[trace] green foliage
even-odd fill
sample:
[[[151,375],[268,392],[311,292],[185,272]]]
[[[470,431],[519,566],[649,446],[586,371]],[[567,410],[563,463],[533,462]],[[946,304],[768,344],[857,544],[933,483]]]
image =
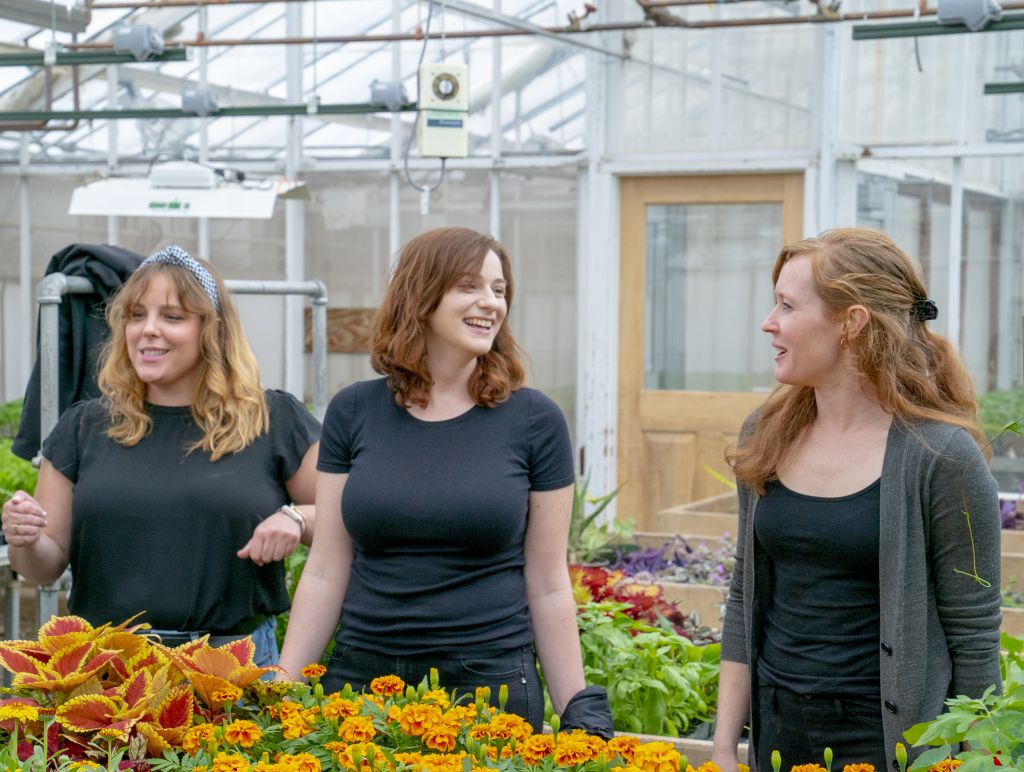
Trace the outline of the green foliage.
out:
[[[979,415],[983,430],[990,435],[995,435],[1008,428],[1024,415],[1024,388],[993,391],[978,397]],[[1011,428],[1008,430],[1020,433],[1020,428]]]
[[[22,400],[19,399],[0,405],[0,437],[4,438],[13,439],[16,434],[19,427],[22,410]]]
[[[38,474],[36,469],[28,462],[14,455],[10,449],[13,442],[9,439],[0,437],[0,503],[6,501],[16,490],[20,489],[32,493],[35,489]]]
[[[1004,633],[1000,643],[1006,653],[1001,660],[1003,694],[996,694],[996,686],[990,686],[979,699],[960,696],[946,700],[947,711],[934,720],[918,724],[905,731],[905,737],[913,744],[935,746],[917,758],[909,770],[924,770],[950,756],[954,746],[966,741],[971,749],[957,753],[956,758],[963,762],[958,772],[973,772],[984,770],[1024,769],[1024,644],[1024,639],[1011,637]]]
[[[716,709],[719,671],[720,645],[698,646],[674,631],[668,623],[653,625],[629,618],[622,611],[626,604],[604,602],[581,605],[578,621],[587,684],[604,686],[608,692],[615,728],[619,731],[672,736],[680,736],[696,725],[713,719]]]
[[[568,558],[570,563],[588,563],[610,559],[615,556],[613,545],[620,545],[630,540],[634,530],[634,523],[632,519],[620,522],[598,523],[598,518],[614,499],[619,491],[619,488],[602,496],[592,496],[588,495],[589,475],[577,481],[575,486],[568,541]]]

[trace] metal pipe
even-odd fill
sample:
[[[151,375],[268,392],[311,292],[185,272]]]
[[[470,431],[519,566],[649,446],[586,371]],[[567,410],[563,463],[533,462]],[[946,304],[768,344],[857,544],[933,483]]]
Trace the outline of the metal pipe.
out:
[[[59,406],[59,305],[64,294],[96,292],[91,282],[83,277],[70,276],[57,272],[45,276],[38,285],[37,300],[40,307],[40,349],[39,353],[40,369],[40,441],[45,439],[57,423]]]
[[[292,2],[312,2],[316,0],[143,0],[108,2],[97,3],[87,0],[87,7],[91,10],[124,9],[149,9],[171,7],[196,7],[250,5],[278,4]]]
[[[984,84],[984,94],[988,95],[995,94],[1003,94],[1024,92],[1024,82],[992,82]]]
[[[22,111],[0,112],[0,118],[16,122],[65,119],[70,120],[107,120],[173,118],[197,118],[196,114],[177,108],[153,108],[149,109],[124,109],[76,110]],[[297,104],[244,106],[220,108],[207,117],[212,118],[247,116],[255,117],[307,115],[309,104]],[[363,114],[392,112],[388,108],[365,103],[353,104],[338,104],[318,105],[317,115]],[[417,105],[409,103],[399,108],[400,112],[417,110]]]
[[[314,412],[318,420],[322,420],[327,404],[326,368],[327,352],[327,310],[328,297],[326,287],[322,281],[234,280],[225,280],[225,287],[233,294],[255,294],[304,295],[312,298],[314,392],[313,396]]]
[[[102,64],[129,64],[183,61],[188,59],[188,51],[181,47],[168,48],[162,53],[141,62],[130,54],[114,53],[112,44],[76,43],[66,43],[63,48],[70,50],[57,51],[53,66],[95,65]],[[45,52],[28,52],[0,53],[0,67],[17,66],[39,67],[48,66],[44,60]]]

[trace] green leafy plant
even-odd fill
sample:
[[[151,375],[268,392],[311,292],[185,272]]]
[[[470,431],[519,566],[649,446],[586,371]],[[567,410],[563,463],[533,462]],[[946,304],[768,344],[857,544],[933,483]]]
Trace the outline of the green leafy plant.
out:
[[[578,618],[586,679],[588,683],[606,687],[616,730],[678,737],[698,724],[712,720],[716,711],[720,654],[720,644],[698,646],[674,631],[668,621],[651,624],[628,617],[623,610],[626,604],[609,602],[582,605]]]
[[[634,520],[599,523],[598,519],[615,498],[621,488],[600,496],[592,496],[588,493],[589,474],[577,482],[574,493],[568,541],[568,558],[570,563],[591,563],[615,558],[615,544],[622,548],[636,548],[628,543],[634,532]]]
[[[12,442],[10,439],[0,437],[0,503],[6,501],[16,490],[20,489],[30,492],[35,490],[38,473],[30,463],[14,455],[10,450]]]
[[[23,405],[23,401],[19,399],[0,405],[0,437],[13,439],[15,436],[19,427]]]
[[[997,694],[995,685],[990,686],[978,699],[960,696],[946,700],[947,711],[935,719],[915,725],[905,732],[905,737],[916,746],[926,745],[935,746],[918,757],[909,770],[925,770],[944,759],[951,758],[954,747],[966,742],[969,748],[956,754],[955,758],[961,762],[960,772],[973,772],[977,770],[1024,769],[1024,640],[1003,633],[1000,642],[1005,653],[1001,660],[1002,694]]]

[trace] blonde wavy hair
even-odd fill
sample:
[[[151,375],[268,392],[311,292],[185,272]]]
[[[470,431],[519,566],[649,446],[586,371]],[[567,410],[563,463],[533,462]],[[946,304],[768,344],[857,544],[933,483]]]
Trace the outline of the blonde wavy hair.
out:
[[[202,437],[188,451],[200,449],[209,453],[212,461],[244,449],[269,428],[269,411],[260,381],[257,362],[244,333],[236,310],[220,276],[209,262],[196,258],[213,276],[219,293],[220,309],[219,313],[197,279],[184,267],[159,263],[144,264],[124,284],[107,306],[106,315],[111,334],[102,351],[98,381],[110,418],[107,435],[122,445],[134,446],[152,431],[152,420],[145,410],[146,384],[139,379],[131,363],[126,336],[126,325],[131,313],[148,289],[154,275],[163,274],[172,281],[183,309],[200,317],[200,356],[191,407],[193,417],[202,430]]]
[[[918,263],[899,248],[887,234],[864,228],[840,228],[784,246],[771,273],[774,286],[785,263],[798,256],[810,256],[813,281],[816,293],[837,319],[855,304],[866,307],[870,317],[859,335],[848,341],[860,375],[871,384],[882,407],[910,428],[915,420],[939,421],[966,428],[984,449],[988,442],[978,425],[978,410],[971,376],[948,339],[931,331],[913,312],[917,302],[928,298]],[[776,478],[778,467],[791,445],[817,416],[813,387],[783,385],[777,388],[754,418],[751,432],[726,457],[738,480],[763,496],[766,483]]]

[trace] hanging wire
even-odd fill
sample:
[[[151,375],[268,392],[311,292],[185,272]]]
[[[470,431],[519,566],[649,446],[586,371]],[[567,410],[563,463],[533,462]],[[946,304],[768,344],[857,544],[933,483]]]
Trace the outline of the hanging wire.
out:
[[[421,111],[417,109],[416,114],[404,151],[404,172],[408,183],[424,196],[435,190],[442,184],[445,174],[446,157],[441,158],[440,174],[436,183],[431,186],[422,186],[416,183],[412,178],[409,167],[409,158],[413,141],[415,137]],[[423,42],[416,70],[417,78],[417,90],[419,82],[419,70],[422,65],[429,41],[431,20],[433,14],[434,0],[428,0],[428,12],[423,31],[424,35]],[[419,93],[417,101],[419,103]]]

